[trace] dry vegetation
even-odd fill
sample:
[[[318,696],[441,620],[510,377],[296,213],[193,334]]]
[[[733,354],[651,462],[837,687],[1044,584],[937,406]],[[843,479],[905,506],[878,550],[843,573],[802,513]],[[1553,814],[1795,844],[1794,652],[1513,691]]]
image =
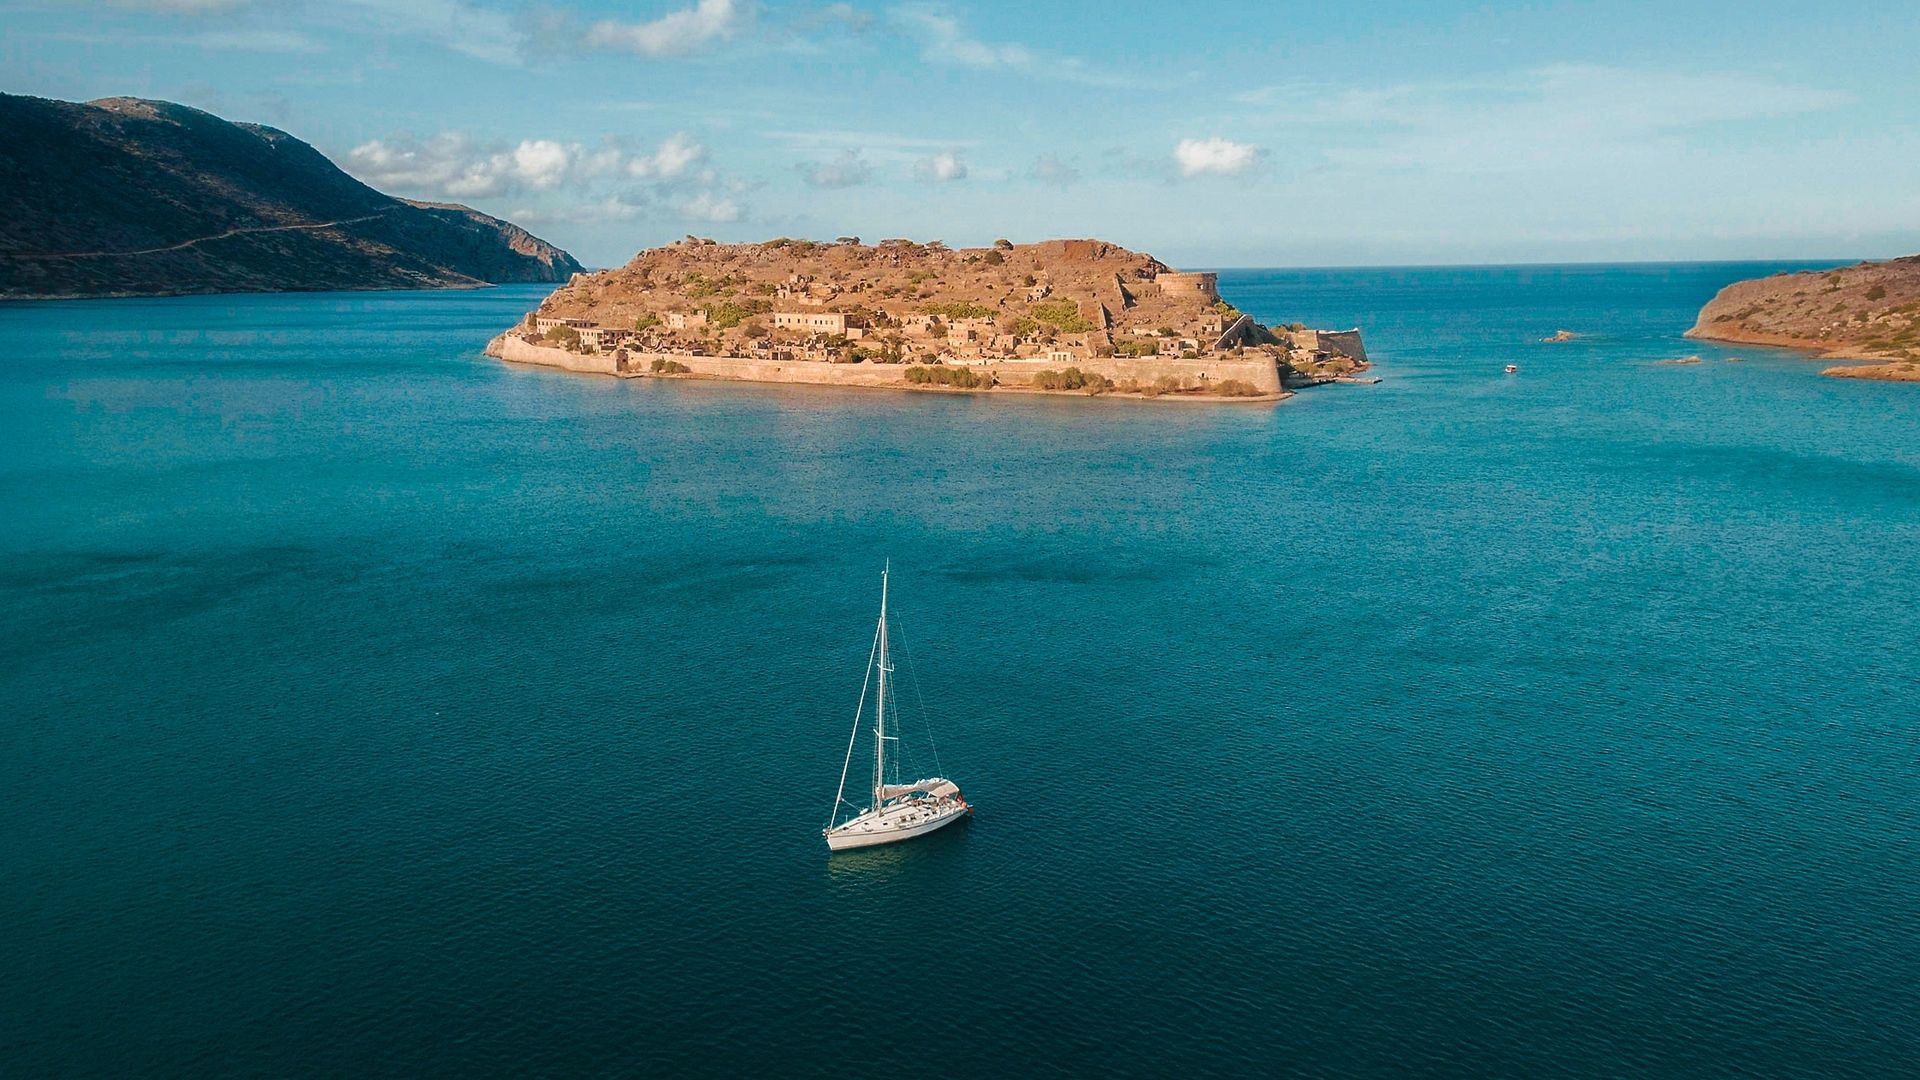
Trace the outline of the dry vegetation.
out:
[[[1920,361],[1920,255],[1881,263],[1864,263],[1834,270],[1785,274],[1735,283],[1720,292],[1702,311],[1690,335],[1701,338],[1820,349],[1826,355]]]

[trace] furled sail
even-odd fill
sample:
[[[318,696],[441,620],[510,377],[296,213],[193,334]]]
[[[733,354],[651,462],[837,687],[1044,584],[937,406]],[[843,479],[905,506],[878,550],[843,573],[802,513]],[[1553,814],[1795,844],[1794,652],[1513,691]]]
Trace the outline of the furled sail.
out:
[[[909,795],[916,792],[924,792],[929,796],[935,798],[959,794],[959,789],[956,784],[943,778],[922,779],[910,784],[900,784],[886,785],[881,789],[883,800]]]

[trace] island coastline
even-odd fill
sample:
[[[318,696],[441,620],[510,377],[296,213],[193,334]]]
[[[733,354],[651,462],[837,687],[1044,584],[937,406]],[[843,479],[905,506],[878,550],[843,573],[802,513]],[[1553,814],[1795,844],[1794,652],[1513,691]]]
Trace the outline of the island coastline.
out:
[[[953,249],[939,243],[781,240],[730,245],[692,237],[641,253],[623,268],[576,276],[487,346],[488,356],[586,373],[977,393],[1023,393],[1260,404],[1284,400],[1299,388],[1355,378],[1370,367],[1359,330],[1312,330],[1299,323],[1269,329],[1219,296],[1216,273],[1178,271],[1149,256],[1091,238]]]

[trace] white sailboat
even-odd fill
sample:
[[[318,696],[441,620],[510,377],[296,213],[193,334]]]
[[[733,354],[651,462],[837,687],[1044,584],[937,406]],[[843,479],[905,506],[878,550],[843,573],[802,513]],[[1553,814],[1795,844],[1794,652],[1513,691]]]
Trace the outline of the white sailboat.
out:
[[[869,688],[877,673],[873,733],[875,747],[870,804],[853,817],[837,825],[830,823],[822,832],[832,852],[899,842],[931,833],[967,816],[972,810],[953,781],[939,776],[906,783],[888,783],[888,743],[898,741],[898,736],[889,734],[887,725],[891,691],[887,602],[889,568],[883,570],[880,615],[868,668],[832,816],[838,816],[845,803],[846,783]]]

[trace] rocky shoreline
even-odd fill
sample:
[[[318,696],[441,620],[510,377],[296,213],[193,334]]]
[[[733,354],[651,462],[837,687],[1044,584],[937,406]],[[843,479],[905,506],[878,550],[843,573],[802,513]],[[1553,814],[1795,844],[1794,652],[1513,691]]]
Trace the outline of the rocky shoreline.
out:
[[[1703,307],[1688,338],[1796,349],[1814,353],[1813,359],[1879,361],[1872,364],[1834,366],[1821,371],[1826,376],[1920,383],[1920,256],[1889,261],[1746,280],[1729,285]]]
[[[1215,273],[1176,271],[1150,256],[1091,238],[953,249],[939,242],[777,239],[755,244],[724,244],[692,237],[641,253],[621,269],[577,275],[496,340],[489,351],[506,359],[621,375],[666,375],[770,382],[973,392],[1020,392],[1227,402],[1277,401],[1295,389],[1361,373],[1370,366],[1358,331],[1261,324],[1220,296]]]
[[[1051,389],[1034,384],[1034,376],[1044,369],[1032,362],[1015,362],[954,369],[979,372],[980,384],[971,387],[911,382],[908,365],[868,362],[843,363],[720,357],[680,352],[642,352],[584,353],[532,343],[510,332],[491,338],[484,354],[507,362],[624,378],[649,378],[789,384],[936,393],[1088,397],[1215,404],[1271,404],[1294,396],[1294,390],[1281,386],[1258,388],[1257,392],[1222,394],[1206,387],[1205,382],[1223,383],[1234,376],[1222,373],[1167,389],[1155,384],[1164,374],[1136,390],[1120,379],[1075,389]],[[1132,385],[1142,386],[1136,373]]]

